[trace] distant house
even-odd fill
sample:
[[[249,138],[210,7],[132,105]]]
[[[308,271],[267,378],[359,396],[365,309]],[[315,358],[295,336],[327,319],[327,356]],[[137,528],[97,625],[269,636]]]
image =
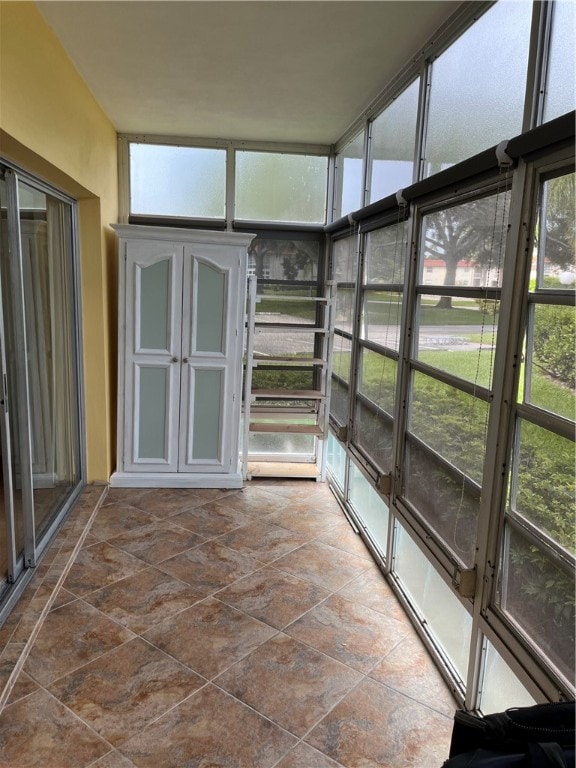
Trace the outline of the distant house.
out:
[[[455,286],[485,286],[492,287],[501,285],[501,271],[498,267],[464,260],[460,260],[457,264]],[[423,265],[422,284],[444,286],[446,277],[446,262],[441,259],[425,259]]]

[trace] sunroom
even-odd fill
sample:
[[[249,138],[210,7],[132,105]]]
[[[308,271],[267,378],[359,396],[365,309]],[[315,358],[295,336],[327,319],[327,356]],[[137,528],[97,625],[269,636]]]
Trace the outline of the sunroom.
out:
[[[0,135],[2,231],[2,443],[5,532],[1,533],[2,617],[5,622],[86,484],[151,487],[163,481],[144,477],[166,436],[174,404],[158,410],[154,398],[165,385],[149,366],[139,383],[122,377],[128,354],[123,347],[127,307],[146,295],[155,308],[142,331],[156,339],[167,289],[143,280],[131,295],[122,276],[122,243],[133,237],[172,242],[235,242],[244,249],[234,317],[226,316],[236,334],[234,365],[246,374],[231,411],[216,413],[225,425],[241,487],[263,475],[326,482],[402,605],[460,705],[486,713],[535,702],[574,699],[574,284],[574,4],[560,0],[537,3],[500,1],[473,3],[1,3],[2,57]],[[358,80],[340,83],[345,109],[338,110],[338,83],[323,102],[310,104],[308,90],[291,104],[303,114],[283,122],[283,73],[299,55],[326,81],[331,79],[329,49],[349,44],[348,57],[335,54],[335,67],[352,67]],[[178,107],[186,79],[170,71],[181,59],[166,53],[188,37],[215,53],[210,61],[195,59],[195,81],[210,70],[210,87],[196,89],[198,120],[184,125]],[[194,460],[207,463],[210,444],[220,445],[206,418],[225,387],[207,362],[197,375]],[[174,114],[151,120],[162,104],[121,48],[131,34],[147,52],[148,68],[161,73],[150,86],[161,90],[172,75]],[[149,466],[131,483],[122,440],[133,429],[128,412],[135,392],[141,400],[138,449]],[[226,106],[227,83],[252,72],[247,64],[258,40],[266,51],[272,75],[244,90]],[[390,64],[373,76],[376,47],[388,12],[402,44],[390,49]],[[216,277],[201,265],[205,339],[214,337]],[[301,39],[284,50],[265,32],[272,24]],[[130,120],[115,117],[122,98],[132,105]],[[331,43],[310,54],[321,28]],[[237,62],[238,73],[226,69],[224,51]],[[338,136],[326,129],[331,108]],[[259,115],[251,112],[256,87]]]

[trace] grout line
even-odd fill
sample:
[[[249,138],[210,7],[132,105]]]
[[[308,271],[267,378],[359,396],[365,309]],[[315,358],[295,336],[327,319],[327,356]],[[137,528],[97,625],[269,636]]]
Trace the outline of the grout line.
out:
[[[52,592],[39,616],[21,653],[0,695],[0,715],[5,707],[17,679],[23,669],[24,665],[42,627],[47,615],[55,601],[57,595],[73,564],[86,538],[90,528],[101,506],[106,495],[107,487],[104,487],[102,492],[73,549]]]

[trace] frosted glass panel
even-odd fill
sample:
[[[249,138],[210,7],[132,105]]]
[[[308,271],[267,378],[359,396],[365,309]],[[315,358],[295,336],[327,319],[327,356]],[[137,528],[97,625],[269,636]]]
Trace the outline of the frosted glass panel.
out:
[[[345,480],[346,458],[346,453],[344,449],[339,443],[333,434],[329,433],[327,445],[327,468],[333,478],[341,489],[344,489]]]
[[[413,183],[413,174],[419,89],[420,80],[418,78],[394,100],[373,122],[371,133],[371,165],[370,202],[374,202]]]
[[[479,707],[483,714],[490,714],[503,711],[512,707],[518,707],[531,706],[537,703],[521,682],[495,649],[492,644],[487,641],[484,677]]]
[[[364,131],[355,137],[336,157],[336,181],[334,218],[337,219],[341,216],[361,208],[363,204],[363,173]]]
[[[226,150],[190,147],[131,143],[130,148],[130,210],[131,214],[183,217],[224,218],[225,210]]]
[[[326,197],[328,166],[328,157],[282,153],[236,151],[236,215],[238,219],[315,223],[323,223],[326,218]]]
[[[224,329],[226,298],[226,277],[225,273],[206,264],[198,263],[197,270],[197,279],[196,332],[196,351],[224,353],[225,341]]]
[[[576,48],[576,6],[572,0],[558,0],[554,3],[551,39],[543,117],[545,122],[553,119],[574,109],[574,99],[576,91],[576,71],[574,65],[574,52]]]
[[[356,512],[362,524],[370,534],[370,538],[375,542],[382,553],[386,552],[388,533],[389,510],[387,505],[356,466],[351,463],[350,468],[349,493],[349,501]]]
[[[168,350],[169,344],[169,300],[170,278],[170,263],[167,259],[147,267],[139,268],[140,274],[140,331],[139,348]]]
[[[221,449],[221,407],[224,371],[220,370],[198,370],[194,371],[194,398],[193,439],[192,460],[219,460]]]
[[[411,598],[414,605],[426,621],[426,625],[431,635],[436,638],[443,649],[452,662],[461,679],[466,681],[472,622],[472,618],[404,529],[398,523],[396,531],[394,570]]]
[[[531,3],[501,0],[492,7],[433,63],[430,93],[425,175],[429,176],[521,132],[523,112],[532,7]]]
[[[137,459],[167,459],[166,452],[166,402],[168,386],[167,377],[169,372],[169,368],[140,367],[139,372],[139,390],[140,406],[138,410],[139,417],[138,430],[138,448]]]

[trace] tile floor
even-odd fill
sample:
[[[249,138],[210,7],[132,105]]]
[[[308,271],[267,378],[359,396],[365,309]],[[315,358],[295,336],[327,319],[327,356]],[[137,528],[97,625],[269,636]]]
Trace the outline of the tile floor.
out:
[[[71,517],[55,555],[46,559],[42,583],[29,587],[28,608],[49,592],[32,631],[24,638],[27,613],[20,606],[0,630],[0,640],[9,652],[4,658],[4,709],[0,717],[0,767],[7,768],[366,768],[439,767],[447,757],[453,713],[456,704],[358,535],[354,533],[326,485],[309,481],[251,481],[244,490],[170,490],[110,489],[103,499],[85,498],[83,516]],[[100,504],[95,514],[86,509],[96,499]],[[58,579],[58,566],[68,563]]]

